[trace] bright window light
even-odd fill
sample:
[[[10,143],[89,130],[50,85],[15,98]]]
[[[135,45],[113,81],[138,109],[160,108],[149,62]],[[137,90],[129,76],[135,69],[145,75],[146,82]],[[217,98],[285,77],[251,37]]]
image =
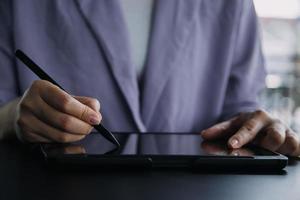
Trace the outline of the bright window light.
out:
[[[272,89],[280,87],[282,84],[282,78],[278,75],[273,74],[269,74],[269,76],[268,74],[265,80],[266,82],[267,88],[271,88]]]
[[[286,18],[291,19],[298,18],[300,13],[300,1],[298,0],[254,0],[255,7],[257,12],[258,16],[262,17],[271,18]]]

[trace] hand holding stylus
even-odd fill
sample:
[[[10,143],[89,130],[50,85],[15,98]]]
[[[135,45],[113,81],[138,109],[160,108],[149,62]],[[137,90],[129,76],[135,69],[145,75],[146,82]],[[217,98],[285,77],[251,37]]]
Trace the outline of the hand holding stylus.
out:
[[[57,90],[55,91],[51,91],[49,87],[47,88],[50,90],[43,89],[44,95],[48,95],[49,99],[54,95],[54,98],[51,104],[46,98],[42,99],[51,106],[59,111],[74,117],[93,126],[102,136],[114,144],[118,147],[120,147],[120,144],[114,135],[101,124],[100,125],[101,117],[100,113],[96,114],[100,107],[99,102],[90,98],[86,97],[78,97],[72,98],[65,91],[62,86],[61,86],[40,67],[23,52],[20,49],[15,52],[16,57],[22,61],[30,70],[43,80],[46,80],[45,84],[48,82],[52,84],[51,87],[55,86]],[[66,134],[60,135],[55,134],[60,138],[58,142],[70,142],[82,139],[86,134],[87,134],[85,130],[83,136],[81,130],[79,135],[77,138],[71,137],[72,136]],[[74,118],[68,117],[69,118],[63,117],[63,120],[58,123],[60,124],[59,128],[63,127],[62,130],[67,132],[71,125],[75,125]],[[23,127],[23,121],[19,117],[17,120],[19,126]],[[43,116],[48,116],[49,114],[42,111],[40,115]],[[39,88],[39,82],[35,82],[36,84],[32,86],[35,88],[35,86]],[[22,104],[26,109],[26,104],[23,103],[18,106],[22,108]],[[87,133],[91,132],[92,128],[91,126]],[[17,134],[20,132],[17,127]],[[94,112],[90,109],[90,108],[94,108]],[[55,96],[55,95],[59,94],[60,92],[60,96]],[[50,117],[58,117],[53,115]],[[31,132],[27,131],[27,135]],[[81,101],[84,105],[80,104]],[[77,130],[76,133],[80,131]],[[53,95],[51,92],[54,92]],[[99,106],[96,106],[97,103]],[[74,129],[74,127],[71,128]]]
[[[82,139],[91,132],[93,125],[99,124],[102,118],[100,112],[99,113],[100,106],[99,102],[95,99],[87,97],[72,96],[67,93],[55,85],[45,80],[36,80],[24,94],[17,107],[17,116],[16,123],[19,129],[19,135],[23,140],[31,142],[73,142]]]

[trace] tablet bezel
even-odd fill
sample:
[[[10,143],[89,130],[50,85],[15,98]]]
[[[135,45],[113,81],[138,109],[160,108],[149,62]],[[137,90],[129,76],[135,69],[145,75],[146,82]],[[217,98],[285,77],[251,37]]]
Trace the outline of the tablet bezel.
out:
[[[207,170],[231,170],[235,171],[264,170],[268,171],[271,170],[282,170],[287,165],[288,159],[286,156],[263,149],[263,150],[273,154],[275,154],[266,156],[262,155],[248,156],[236,156],[204,155],[153,155],[149,154],[137,155],[107,154],[60,154],[55,156],[48,153],[45,147],[50,144],[40,144],[39,148],[42,153],[43,157],[47,164],[58,167],[70,167],[83,168],[87,167],[106,168],[123,168],[121,169],[131,168],[183,168]],[[176,135],[184,133],[165,133],[163,134]],[[114,133],[117,134],[133,134],[131,133]],[[192,133],[185,133],[189,135]],[[139,134],[145,134],[144,132]]]

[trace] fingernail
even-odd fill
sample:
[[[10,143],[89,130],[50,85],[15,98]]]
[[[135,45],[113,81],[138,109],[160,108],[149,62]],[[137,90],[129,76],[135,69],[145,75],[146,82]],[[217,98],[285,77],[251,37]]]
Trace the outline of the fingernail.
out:
[[[230,145],[234,148],[238,148],[238,140],[237,139],[233,139],[230,141]]]
[[[203,130],[203,132],[202,130],[200,134],[202,135],[206,133],[206,130]]]
[[[94,125],[98,125],[100,122],[99,118],[95,116],[91,116],[89,120],[90,122],[90,124]]]

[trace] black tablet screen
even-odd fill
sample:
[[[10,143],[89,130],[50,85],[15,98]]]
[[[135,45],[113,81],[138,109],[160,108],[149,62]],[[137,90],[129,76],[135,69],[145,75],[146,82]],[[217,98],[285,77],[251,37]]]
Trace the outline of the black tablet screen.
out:
[[[114,145],[109,142],[98,133],[92,133],[82,140],[78,142],[70,144],[45,144],[44,147],[48,154],[54,156],[61,154],[80,154],[97,155],[101,154],[110,155],[152,155],[188,155],[195,156],[193,155],[208,156],[214,155],[221,156],[245,156],[250,157],[259,155],[270,156],[274,156],[276,154],[257,147],[249,146],[234,150],[227,148],[226,142],[220,141],[208,142],[203,140],[199,134],[194,134],[178,133],[174,134],[166,133],[141,133],[137,134],[133,133],[115,133],[116,136],[121,144],[120,148],[116,149]]]

